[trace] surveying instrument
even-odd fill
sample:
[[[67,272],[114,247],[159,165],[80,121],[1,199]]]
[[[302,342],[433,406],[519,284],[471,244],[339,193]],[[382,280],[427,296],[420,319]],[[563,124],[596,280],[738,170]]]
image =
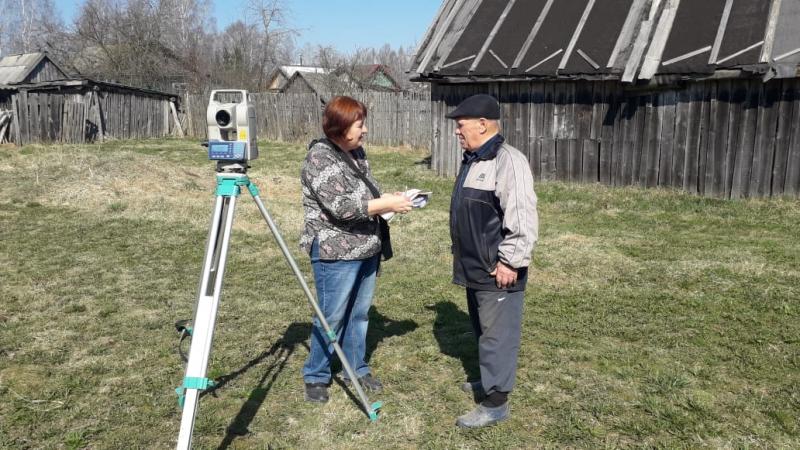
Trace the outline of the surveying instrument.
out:
[[[243,187],[247,188],[305,294],[350,380],[371,422],[376,421],[381,402],[370,403],[358,379],[339,345],[336,330],[332,330],[326,320],[280,233],[260,197],[258,188],[247,176],[248,162],[258,157],[255,108],[248,102],[246,90],[216,90],[211,93],[207,114],[209,159],[217,162],[216,200],[209,231],[198,290],[198,296],[192,325],[180,320],[176,325],[183,337],[190,336],[191,342],[183,385],[176,389],[182,409],[182,417],[176,449],[190,449],[194,424],[201,392],[214,387],[215,383],[206,376],[230,239],[233,223],[236,202]],[[222,102],[234,98],[239,100]]]

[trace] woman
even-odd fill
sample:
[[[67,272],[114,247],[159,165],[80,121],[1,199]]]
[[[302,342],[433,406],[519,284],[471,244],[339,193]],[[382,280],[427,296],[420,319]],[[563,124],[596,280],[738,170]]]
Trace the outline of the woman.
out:
[[[301,171],[301,178],[305,216],[304,230],[300,242],[301,248],[310,255],[315,280],[318,303],[330,327],[338,333],[340,345],[361,384],[366,390],[381,391],[382,385],[371,373],[365,359],[368,312],[371,306],[381,249],[381,240],[377,215],[389,212],[405,213],[411,210],[411,202],[399,193],[376,196],[371,192],[380,188],[371,173],[362,144],[368,129],[364,122],[367,116],[367,109],[362,103],[349,97],[334,97],[325,108],[323,119],[323,130],[326,137],[311,143]],[[313,321],[309,355],[304,366],[305,400],[315,402],[328,402],[328,387],[331,381],[331,358],[334,353],[316,316]]]

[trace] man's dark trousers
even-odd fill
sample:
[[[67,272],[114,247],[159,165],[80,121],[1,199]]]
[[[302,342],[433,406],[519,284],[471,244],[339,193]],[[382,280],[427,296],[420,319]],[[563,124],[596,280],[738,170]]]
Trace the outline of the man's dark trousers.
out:
[[[509,392],[514,388],[517,363],[517,359],[520,343],[522,313],[524,301],[524,291],[501,291],[497,292],[466,288],[467,300],[470,318],[475,334],[478,338],[480,372],[482,385],[487,394],[497,391],[502,392]]]

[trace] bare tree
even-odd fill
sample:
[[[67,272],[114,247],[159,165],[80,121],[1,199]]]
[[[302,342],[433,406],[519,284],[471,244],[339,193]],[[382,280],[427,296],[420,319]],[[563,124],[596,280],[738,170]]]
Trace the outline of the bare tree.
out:
[[[124,11],[119,5],[110,0],[87,0],[83,5],[74,25],[80,48],[79,53],[74,57],[73,63],[83,73],[101,78],[115,78],[125,71],[125,63],[119,53],[120,49],[118,44],[121,40],[120,28],[122,24]]]
[[[6,47],[8,44],[9,35],[12,24],[11,20],[14,15],[12,9],[12,0],[0,0],[0,11],[4,11],[0,18],[0,57],[2,57],[7,51]]]
[[[340,74],[340,78],[347,78],[348,82],[356,89],[376,89],[375,77],[378,70],[383,71],[396,82],[401,89],[408,90],[414,87],[405,71],[413,54],[413,50],[400,47],[394,50],[389,44],[385,44],[379,48],[360,48],[349,54],[345,55],[340,54],[329,48],[317,47],[317,59],[324,67],[329,68]]]
[[[323,68],[330,72],[334,71],[347,63],[346,57],[338,52],[333,46],[315,46],[313,53],[313,58],[312,62],[318,66]]]
[[[292,62],[321,67],[339,76],[326,77],[332,90],[363,87],[370,80],[362,80],[364,65],[381,64],[402,87],[410,86],[404,71],[414,50],[394,49],[387,44],[379,48],[360,49],[350,54],[343,54],[330,46],[313,46],[308,44],[296,52],[294,44],[298,31],[291,27],[289,0],[248,0],[243,18],[218,32],[210,14],[211,0],[84,0],[75,21],[68,27],[53,19],[53,0],[0,0],[0,53],[49,50],[61,65],[93,78],[116,81],[143,87],[168,88],[175,82],[187,83],[193,91],[215,86],[237,86],[256,91],[264,87],[266,74],[274,67]]]
[[[255,61],[257,74],[257,86],[262,88],[267,69],[278,65],[279,60],[287,60],[290,53],[294,35],[298,34],[296,29],[287,27],[289,12],[283,0],[249,0],[247,8],[248,15],[256,18],[256,26],[261,35],[259,45],[257,57]]]
[[[16,52],[27,52],[47,50],[47,43],[52,34],[59,31],[62,26],[60,20],[50,13],[55,10],[53,0],[0,0],[0,44],[0,54]]]
[[[168,66],[170,71],[167,78],[196,86],[204,84],[207,79],[212,52],[207,51],[208,44],[213,38],[205,31],[214,27],[209,14],[211,6],[210,0],[160,0],[156,9],[157,18],[153,20],[159,24],[159,33],[160,51],[169,62]]]
[[[214,77],[210,80],[212,84],[255,90],[257,77],[255,57],[258,53],[257,44],[259,40],[260,34],[254,25],[248,25],[241,21],[237,21],[227,27],[216,40],[214,60]]]
[[[87,0],[74,24],[76,40],[74,61],[82,72],[92,76],[146,87],[169,88],[172,82],[196,82],[203,79],[210,59],[210,52],[204,51],[206,38],[204,28],[210,25],[207,0]]]

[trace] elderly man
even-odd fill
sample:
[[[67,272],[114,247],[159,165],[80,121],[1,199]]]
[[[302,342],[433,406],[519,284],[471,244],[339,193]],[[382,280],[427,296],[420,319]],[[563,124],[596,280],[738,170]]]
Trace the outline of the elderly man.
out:
[[[533,251],[538,238],[537,198],[534,191],[532,174],[526,156],[505,142],[499,127],[500,109],[497,100],[490,95],[480,94],[468,98],[446,117],[456,121],[455,133],[464,152],[462,164],[453,191],[450,210],[450,227],[453,257],[453,282],[465,287],[470,320],[477,338],[481,379],[464,383],[461,388],[483,399],[475,409],[457,419],[457,426],[468,428],[484,427],[506,419],[509,415],[508,395],[514,387],[521,328],[524,293]]]

